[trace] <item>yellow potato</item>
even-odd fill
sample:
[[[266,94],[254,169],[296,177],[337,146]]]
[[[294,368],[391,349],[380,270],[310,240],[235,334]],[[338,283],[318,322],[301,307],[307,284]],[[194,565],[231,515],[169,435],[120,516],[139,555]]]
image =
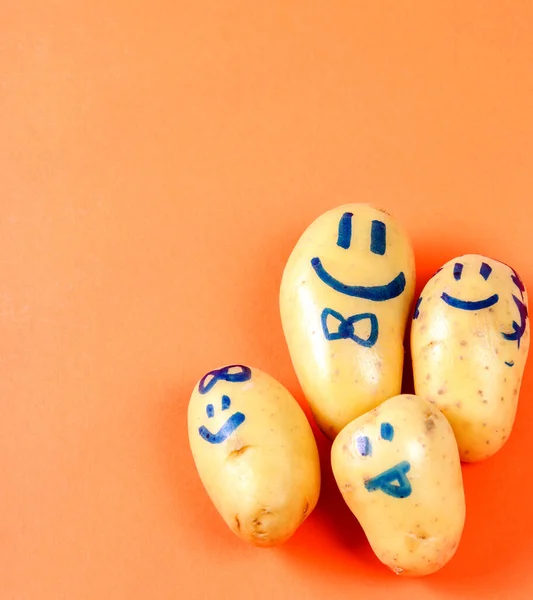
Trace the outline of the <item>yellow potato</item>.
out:
[[[521,381],[529,349],[530,333],[527,315],[527,295],[523,284],[516,272],[505,264],[483,256],[470,254],[456,258],[446,263],[425,286],[415,311],[411,334],[411,341],[415,389],[417,394],[437,405],[449,420],[456,436],[462,461],[473,462],[483,460],[497,452],[508,438],[514,423]]]
[[[221,516],[233,532],[242,539],[259,546],[273,546],[286,541],[313,510],[317,502],[320,489],[320,471],[318,451],[311,428],[303,410],[287,390],[273,378],[258,369],[239,365],[230,365],[207,373],[196,385],[191,397],[188,410],[189,442],[198,472],[208,494]]]
[[[415,286],[415,267],[413,251],[406,233],[390,215],[367,204],[346,204],[326,212],[314,221],[300,238],[290,256],[284,271],[280,292],[280,310],[283,330],[295,371],[318,424],[325,435],[332,439],[346,424],[393,395],[400,393],[404,355],[403,340]]]
[[[360,523],[377,558],[397,574],[417,576],[430,574],[443,567],[454,555],[462,534],[465,516],[465,502],[458,448],[450,425],[439,410],[419,397],[411,395],[399,395],[384,402],[377,408],[353,421],[340,432],[332,446],[331,457],[334,476],[345,501]]]

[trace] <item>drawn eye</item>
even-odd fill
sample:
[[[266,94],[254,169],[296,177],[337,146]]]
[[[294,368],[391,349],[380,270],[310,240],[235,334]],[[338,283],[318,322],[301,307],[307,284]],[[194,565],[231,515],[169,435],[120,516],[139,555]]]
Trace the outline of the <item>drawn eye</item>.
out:
[[[214,408],[212,404],[208,404],[206,407],[206,413],[208,418],[212,418],[214,415]]]
[[[231,402],[230,398],[226,395],[223,395],[222,398],[222,410],[226,410],[230,407],[231,403]]]
[[[350,247],[352,234],[352,221],[353,213],[347,212],[344,213],[339,222],[338,231],[338,236],[337,245],[342,248],[347,249]]]
[[[370,440],[367,436],[359,436],[356,441],[357,449],[361,456],[366,456],[371,455],[372,452]]]
[[[381,424],[381,428],[380,431],[382,439],[386,440],[387,441],[392,441],[394,436],[394,430],[393,426],[389,423],[385,422]]]
[[[384,255],[386,251],[386,225],[382,222],[377,220],[373,220],[371,227],[371,244],[370,249],[372,253],[380,255]]]
[[[460,280],[462,275],[463,268],[463,264],[461,263],[455,263],[453,271],[453,273],[455,280]]]
[[[492,271],[492,269],[488,264],[483,262],[481,265],[480,272],[480,274],[486,281],[490,275]]]

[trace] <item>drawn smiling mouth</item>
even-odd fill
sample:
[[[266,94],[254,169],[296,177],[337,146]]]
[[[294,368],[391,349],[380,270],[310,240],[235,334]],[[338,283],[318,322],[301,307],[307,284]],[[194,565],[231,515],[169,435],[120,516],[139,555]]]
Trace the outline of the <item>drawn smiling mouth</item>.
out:
[[[459,299],[449,295],[444,291],[441,296],[442,300],[448,304],[448,305],[459,309],[472,311],[479,310],[491,307],[498,302],[499,298],[498,294],[494,294],[486,299],[475,301],[467,301]]]
[[[348,285],[341,282],[329,274],[323,266],[319,257],[311,258],[311,264],[318,277],[327,285],[336,291],[343,294],[350,296],[373,301],[384,301],[395,298],[401,294],[405,288],[406,282],[404,273],[400,272],[396,277],[387,284],[374,286],[364,286]]]

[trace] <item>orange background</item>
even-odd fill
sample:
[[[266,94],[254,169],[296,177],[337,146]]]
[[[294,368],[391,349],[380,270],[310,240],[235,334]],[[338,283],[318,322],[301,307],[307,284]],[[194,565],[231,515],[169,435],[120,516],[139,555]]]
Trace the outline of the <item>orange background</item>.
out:
[[[418,290],[441,263],[463,252],[487,253],[513,265],[533,291],[533,264],[530,258],[533,218],[533,7],[529,1],[428,2],[140,1],[3,1],[0,13],[0,596],[3,600],[227,598],[328,598],[529,598],[533,595],[532,420],[533,363],[526,369],[515,430],[505,448],[487,463],[464,467],[468,515],[462,543],[453,561],[436,575],[416,580],[398,579],[378,563],[334,485],[329,466],[329,445],[315,429],[323,460],[324,482],[319,506],[291,540],[277,549],[257,549],[241,542],[226,528],[205,494],[193,465],[186,434],[186,406],[195,381],[211,368],[236,361],[260,367],[280,380],[305,407],[283,338],[278,309],[278,290],[284,264],[297,238],[317,215],[343,202],[370,201],[392,212],[410,231],[417,256]]]

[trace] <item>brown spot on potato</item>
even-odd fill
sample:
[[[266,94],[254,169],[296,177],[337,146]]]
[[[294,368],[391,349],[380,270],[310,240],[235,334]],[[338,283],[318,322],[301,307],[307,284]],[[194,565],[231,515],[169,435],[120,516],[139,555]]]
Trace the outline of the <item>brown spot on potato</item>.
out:
[[[431,375],[429,374],[426,375],[426,380],[430,381],[429,380],[431,379]]]
[[[456,405],[459,409],[462,405],[461,401],[458,401],[456,404]]]
[[[442,388],[440,388],[437,393],[439,394],[437,395],[441,395],[444,394],[444,389]]]
[[[504,396],[500,397],[500,401],[503,402],[504,402],[504,397],[502,397]]]
[[[234,459],[240,456],[246,452],[247,450],[251,448],[251,446],[247,445],[246,445],[241,446],[241,447],[230,452],[228,456],[228,459]]]
[[[240,531],[240,526],[241,528],[239,517],[238,519],[238,515],[235,515],[235,519],[237,530]]]
[[[252,536],[258,538],[265,538],[268,534],[267,530],[264,528],[264,524],[262,520],[263,517],[273,514],[271,512],[264,508],[260,510],[258,517],[254,518],[252,522],[253,526]]]
[[[486,444],[489,445],[490,445],[490,440],[486,440]]]
[[[425,422],[426,429],[428,432],[435,428],[435,423],[433,419],[432,418],[428,418]]]
[[[461,346],[465,346],[467,345],[467,341],[465,340],[461,340],[460,343]]]
[[[309,502],[310,501],[306,500],[306,503],[303,510],[303,517],[304,519],[307,515],[309,510]]]
[[[478,395],[482,396],[483,395],[483,391],[482,390],[478,390]]]

